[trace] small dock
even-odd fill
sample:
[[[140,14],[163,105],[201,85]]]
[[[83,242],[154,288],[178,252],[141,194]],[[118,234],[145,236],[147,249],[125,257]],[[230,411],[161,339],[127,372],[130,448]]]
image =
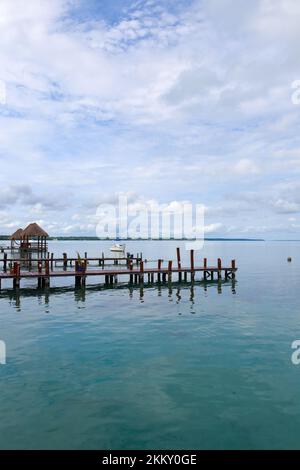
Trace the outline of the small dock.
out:
[[[31,270],[33,266],[41,265],[44,269],[49,261],[50,271],[57,267],[65,268],[74,266],[78,260],[78,257],[68,257],[67,253],[63,253],[63,256],[59,258],[55,257],[53,253],[47,253],[48,256],[36,258],[30,253],[25,257],[19,258],[9,258],[6,252],[0,260],[0,266],[5,273],[8,268],[16,262],[25,267]],[[127,265],[131,262],[137,265],[142,261],[142,254],[135,256],[131,255],[126,257],[105,257],[103,253],[101,257],[88,257],[86,252],[83,260],[90,266],[101,266],[103,267],[110,264],[113,265],[120,265],[124,264]]]
[[[104,285],[108,286],[116,284],[121,280],[132,285],[142,285],[147,282],[150,283],[169,283],[176,282],[178,283],[195,282],[195,276],[200,274],[202,279],[206,281],[235,279],[237,269],[235,260],[232,260],[230,266],[223,266],[221,258],[218,259],[216,265],[208,265],[206,257],[201,264],[195,264],[194,250],[190,250],[190,260],[189,265],[182,265],[181,260],[180,249],[177,247],[177,256],[176,265],[173,260],[165,261],[158,259],[155,266],[147,267],[147,263],[141,257],[115,258],[86,258],[80,260],[73,258],[69,258],[64,254],[63,258],[47,258],[33,261],[38,265],[34,270],[31,266],[28,270],[21,270],[21,260],[10,260],[6,259],[6,265],[3,264],[3,272],[0,272],[0,289],[2,280],[12,280],[12,286],[15,290],[20,288],[22,280],[37,280],[37,288],[42,288],[49,287],[52,279],[57,278],[73,278],[75,287],[81,287],[85,286],[88,278],[99,278]],[[125,266],[106,268],[104,263],[108,261],[116,263],[116,259],[118,262],[125,261]],[[55,263],[62,263],[63,270],[55,268]],[[99,265],[97,269],[89,263],[95,262]],[[10,262],[10,268],[7,270],[7,262]]]

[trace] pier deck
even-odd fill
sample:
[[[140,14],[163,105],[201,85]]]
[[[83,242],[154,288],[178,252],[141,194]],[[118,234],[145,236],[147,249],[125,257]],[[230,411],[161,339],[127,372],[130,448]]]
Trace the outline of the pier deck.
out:
[[[115,276],[120,275],[164,274],[200,272],[218,273],[220,272],[229,273],[236,272],[238,268],[226,267],[220,268],[210,266],[212,267],[194,267],[193,272],[190,267],[174,268],[170,270],[167,268],[162,268],[158,270],[157,268],[147,268],[142,271],[139,269],[117,269],[86,270],[85,272],[79,272],[74,270],[64,271],[55,271],[48,273],[36,271],[23,271],[19,273],[19,278],[29,279],[41,277],[42,278],[48,277],[52,278],[57,277],[70,277],[79,276],[83,277],[94,276],[102,276],[111,275]],[[13,273],[8,272],[6,273],[2,272],[0,275],[0,279],[12,279],[17,276]]]
[[[21,265],[19,261],[13,260],[7,269],[8,258],[3,266],[3,272],[0,272],[0,289],[2,280],[13,279],[13,288],[19,288],[21,280],[28,280],[37,279],[37,285],[39,288],[49,286],[52,278],[74,278],[75,282],[75,286],[85,286],[87,277],[97,277],[104,278],[105,285],[116,284],[120,277],[132,284],[143,284],[147,278],[148,283],[159,282],[173,283],[173,276],[176,277],[176,282],[187,282],[189,276],[192,283],[197,273],[203,273],[203,280],[214,280],[215,275],[218,280],[225,279],[234,279],[237,270],[235,260],[232,260],[230,266],[222,266],[222,260],[219,258],[216,266],[208,265],[205,257],[202,266],[196,266],[194,262],[194,250],[190,251],[190,266],[182,266],[179,247],[177,250],[177,266],[173,266],[173,261],[171,260],[164,264],[163,260],[159,259],[156,263],[156,267],[146,267],[142,257],[130,258],[117,258],[117,261],[126,260],[126,265],[122,267],[113,267],[107,270],[104,263],[100,264],[102,268],[95,269],[94,266],[89,266],[90,261],[116,260],[116,258],[87,258],[80,260],[73,258],[67,258],[66,255],[58,260],[63,261],[63,270],[54,268],[54,258],[46,258],[38,261],[38,269],[33,270],[31,264],[28,270],[21,270]],[[75,269],[70,269],[70,261],[75,262]],[[137,264],[134,268],[134,262]]]

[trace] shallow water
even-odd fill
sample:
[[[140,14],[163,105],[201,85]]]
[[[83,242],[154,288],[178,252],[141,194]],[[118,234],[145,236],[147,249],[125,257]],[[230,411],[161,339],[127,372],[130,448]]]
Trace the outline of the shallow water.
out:
[[[238,270],[236,283],[215,283],[175,286],[171,288],[154,286],[130,289],[122,284],[112,289],[104,289],[96,285],[74,292],[71,280],[56,280],[48,291],[36,292],[35,281],[27,281],[18,295],[4,289],[0,295],[0,339],[6,342],[8,363],[0,366],[0,449],[42,449],[135,449],[144,448],[167,449],[300,448],[300,439],[297,431],[300,424],[300,367],[291,363],[291,342],[300,337],[300,242],[206,242],[203,250],[197,254],[198,260],[206,256],[210,265],[220,256],[226,265],[236,257]],[[129,251],[142,252],[147,259],[174,259],[177,242],[131,242],[126,244]],[[49,250],[60,256],[65,251],[70,255],[87,251],[89,256],[100,256],[102,251],[108,252],[110,244],[105,242],[50,242]],[[287,263],[287,256],[292,256],[292,263]],[[4,288],[12,286],[8,281]]]

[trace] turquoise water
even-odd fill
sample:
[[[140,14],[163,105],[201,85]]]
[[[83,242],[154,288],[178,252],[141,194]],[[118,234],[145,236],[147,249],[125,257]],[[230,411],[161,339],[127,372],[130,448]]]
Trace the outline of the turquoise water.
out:
[[[112,289],[104,289],[94,285],[83,291],[76,291],[70,286],[62,287],[68,280],[56,280],[49,291],[39,292],[33,289],[35,282],[25,283],[19,294],[3,290],[0,296],[0,339],[6,342],[8,363],[0,366],[0,449],[152,449],[233,449],[300,448],[300,367],[291,363],[291,342],[300,338],[300,242],[206,242],[204,249],[197,255],[199,259],[207,255],[210,265],[221,255],[225,263],[236,257],[238,270],[236,283],[216,284],[175,287],[150,287],[130,289],[121,285]],[[149,260],[161,257],[167,260],[175,257],[176,242],[133,242],[126,247],[131,251],[142,251]],[[109,244],[98,242],[51,242],[50,250],[59,255],[65,251],[70,255],[86,251],[91,256],[108,250]],[[287,263],[287,256],[293,256],[293,263]]]

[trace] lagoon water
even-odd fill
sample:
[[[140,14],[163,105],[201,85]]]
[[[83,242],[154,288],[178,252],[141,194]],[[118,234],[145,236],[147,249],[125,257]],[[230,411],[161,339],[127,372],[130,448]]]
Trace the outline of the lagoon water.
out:
[[[300,448],[300,366],[293,365],[291,343],[300,337],[300,242],[206,242],[202,251],[197,253],[198,260],[207,257],[210,265],[220,256],[226,264],[236,257],[238,269],[236,283],[217,283],[175,286],[171,289],[166,286],[129,289],[121,284],[108,290],[96,285],[75,292],[72,286],[63,288],[69,280],[56,280],[48,291],[36,292],[35,281],[24,283],[19,295],[5,289],[6,285],[0,294],[0,340],[5,341],[7,350],[6,365],[0,365],[0,449],[249,449]],[[177,242],[127,242],[127,251],[140,252],[148,259],[174,259]],[[105,242],[57,242],[50,242],[49,250],[59,256],[64,252],[73,255],[87,251],[89,256],[99,256],[103,250],[108,254],[110,244]],[[292,263],[287,263],[287,256],[293,257]]]

